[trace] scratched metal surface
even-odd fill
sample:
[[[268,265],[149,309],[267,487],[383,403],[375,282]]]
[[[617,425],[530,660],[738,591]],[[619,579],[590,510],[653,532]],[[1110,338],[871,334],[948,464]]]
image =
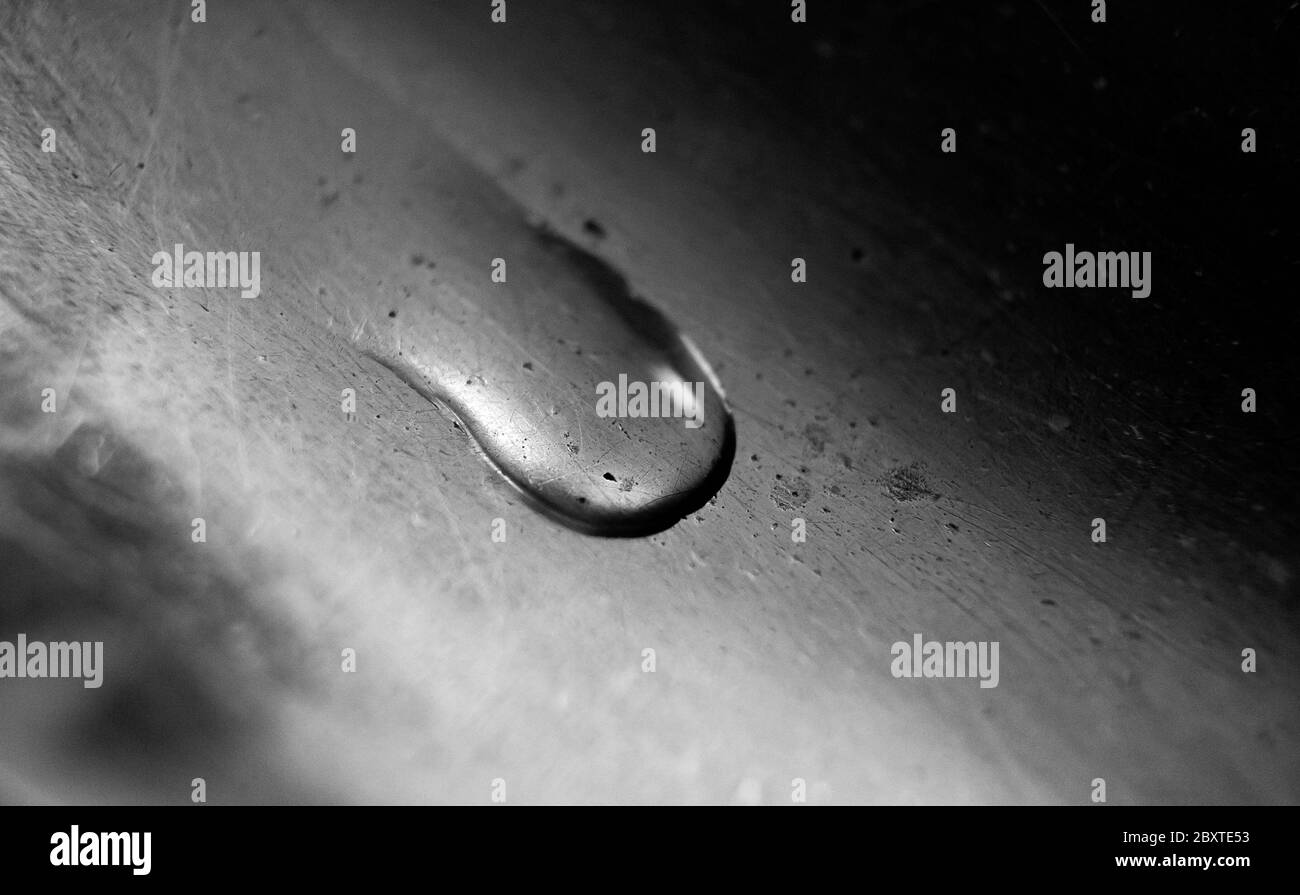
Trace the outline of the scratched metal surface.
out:
[[[1062,448],[1036,408],[972,384],[955,419],[937,411],[953,368],[938,349],[970,332],[997,300],[976,262],[913,213],[885,179],[836,154],[832,139],[818,177],[793,177],[783,159],[809,150],[808,134],[779,131],[743,83],[677,64],[594,8],[552,9],[494,33],[476,12],[443,9],[413,24],[396,13],[356,17],[332,6],[226,5],[203,26],[182,22],[174,5],[15,6],[0,14],[0,303],[4,474],[0,537],[10,583],[0,613],[4,629],[101,635],[111,662],[102,691],[0,689],[0,794],[8,801],[188,801],[191,777],[206,777],[211,801],[486,801],[493,778],[506,779],[512,801],[788,801],[791,778],[807,779],[812,802],[1085,802],[1092,777],[1108,779],[1111,801],[1293,801],[1297,798],[1295,640],[1269,600],[1213,601],[1230,583],[1189,557],[1172,576],[1154,537],[1097,550],[1086,538],[1100,488],[1083,449]],[[361,350],[356,329],[425,289],[477,307],[479,271],[497,251],[474,241],[519,208],[608,262],[690,336],[713,365],[736,412],[736,464],[718,496],[663,534],[619,541],[584,536],[536,514],[481,460],[454,421]],[[173,242],[263,251],[262,296],[150,287],[148,257]],[[889,644],[912,635],[1001,641],[1001,684],[892,679]],[[463,348],[490,370],[509,341],[466,325]],[[1276,673],[1248,679],[1232,660],[1242,642],[1267,650]],[[46,120],[59,129],[60,153],[45,158],[24,135]],[[45,382],[70,397],[54,419],[33,410]],[[357,158],[337,153],[340,126],[358,128]],[[639,152],[640,129],[658,120],[659,152]],[[359,394],[354,422],[337,412],[340,388]],[[809,284],[789,282],[794,255],[809,259]],[[189,519],[207,518],[208,543],[189,542]],[[358,673],[339,673],[341,649],[357,649]],[[808,542],[791,543],[793,517],[808,519]],[[657,672],[641,673],[642,649],[656,649]],[[504,544],[489,537],[496,517],[508,522]]]

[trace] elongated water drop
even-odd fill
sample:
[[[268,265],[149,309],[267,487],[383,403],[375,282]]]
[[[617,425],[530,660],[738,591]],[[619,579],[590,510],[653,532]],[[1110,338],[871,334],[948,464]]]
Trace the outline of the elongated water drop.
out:
[[[522,223],[493,233],[493,251],[506,262],[506,282],[489,282],[486,263],[479,281],[453,282],[426,295],[411,295],[384,320],[368,323],[361,337],[364,349],[427,398],[450,409],[459,418],[486,458],[534,507],[576,529],[606,536],[646,535],[667,528],[711,498],[728,476],[734,452],[734,425],[718,382],[699,352],[657,309],[630,294],[625,278],[607,264],[554,232]],[[626,409],[652,411],[657,403],[660,415],[599,416],[597,391],[615,398],[604,407],[618,406],[618,391],[628,397]],[[646,403],[638,406],[636,395],[642,384]]]
[[[727,478],[734,450],[734,427],[720,389],[703,359],[660,313],[631,295],[623,276],[595,256],[529,220],[528,212],[494,177],[419,120],[420,98],[377,74],[372,59],[356,56],[350,40],[302,40],[291,56],[214,22],[201,51],[176,72],[172,88],[187,101],[168,106],[168,129],[187,141],[159,170],[185,170],[183,190],[167,179],[137,200],[155,216],[160,208],[218,247],[250,247],[261,253],[262,297],[229,313],[254,316],[283,344],[287,358],[298,359],[319,335],[299,322],[318,321],[326,331],[339,331],[434,403],[455,414],[487,459],[532,505],[577,529],[604,535],[640,535],[662,530],[706,502]],[[622,373],[629,383],[703,383],[701,428],[688,428],[683,417],[604,417],[596,415],[597,385],[618,382]],[[237,59],[259,74],[246,102],[239,101]],[[237,127],[213,128],[232,105],[258,113]],[[355,152],[341,146],[338,137],[344,125],[358,135]],[[293,12],[281,27],[300,32],[304,13]],[[429,470],[429,488],[437,487],[437,470]],[[322,358],[316,368],[330,370],[331,359]]]

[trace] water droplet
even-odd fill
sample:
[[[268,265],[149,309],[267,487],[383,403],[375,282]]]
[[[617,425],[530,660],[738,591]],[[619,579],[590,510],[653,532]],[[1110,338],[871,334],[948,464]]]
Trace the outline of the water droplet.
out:
[[[602,260],[545,227],[521,222],[492,235],[492,254],[508,259],[508,282],[490,283],[486,266],[477,279],[467,276],[449,290],[413,295],[399,306],[396,318],[370,321],[358,337],[361,348],[432,402],[450,411],[473,437],[483,457],[538,510],[579,531],[606,536],[641,536],[664,530],[703,505],[717,492],[729,474],[735,447],[734,424],[718,381],[696,347],[657,309],[632,294],[624,277]],[[632,383],[684,384],[685,413],[674,417],[597,416],[598,383],[619,384],[621,374]],[[695,383],[702,383],[703,405],[699,428],[686,426],[694,405]]]

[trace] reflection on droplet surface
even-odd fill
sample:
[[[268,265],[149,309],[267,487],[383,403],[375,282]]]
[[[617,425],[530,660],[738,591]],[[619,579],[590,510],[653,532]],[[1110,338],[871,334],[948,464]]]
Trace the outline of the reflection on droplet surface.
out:
[[[657,309],[630,294],[625,278],[607,264],[549,229],[521,223],[492,232],[492,254],[508,260],[507,283],[490,283],[487,264],[424,295],[411,295],[394,318],[368,322],[357,338],[363,349],[427,398],[455,413],[488,461],[537,509],[579,531],[606,536],[639,536],[661,531],[706,503],[727,479],[734,453],[734,424],[718,382],[699,352]],[[685,411],[677,416],[602,416],[597,413],[598,383],[618,383],[622,375],[626,381],[679,386]],[[704,406],[695,407],[697,382]]]

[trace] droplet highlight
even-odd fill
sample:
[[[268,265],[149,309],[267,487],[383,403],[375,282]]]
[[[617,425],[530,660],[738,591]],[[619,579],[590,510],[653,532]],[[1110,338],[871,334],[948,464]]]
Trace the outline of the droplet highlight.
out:
[[[628,537],[660,532],[705,504],[726,481],[735,453],[735,425],[718,380],[700,352],[659,310],[631,293],[625,278],[609,264],[543,225],[522,223],[493,234],[491,255],[507,259],[507,282],[491,283],[486,262],[476,282],[468,271],[426,294],[413,294],[390,316],[368,322],[357,338],[363,350],[461,423],[486,461],[536,509],[570,527],[594,535]]]

